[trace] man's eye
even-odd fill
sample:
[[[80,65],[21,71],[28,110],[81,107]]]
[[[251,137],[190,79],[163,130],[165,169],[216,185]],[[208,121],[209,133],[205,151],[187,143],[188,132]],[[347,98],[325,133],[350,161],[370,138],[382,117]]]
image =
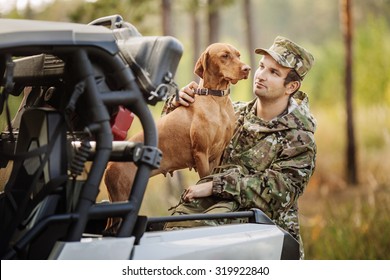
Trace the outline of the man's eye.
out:
[[[271,73],[275,75],[280,76],[278,71],[274,70],[271,70]]]

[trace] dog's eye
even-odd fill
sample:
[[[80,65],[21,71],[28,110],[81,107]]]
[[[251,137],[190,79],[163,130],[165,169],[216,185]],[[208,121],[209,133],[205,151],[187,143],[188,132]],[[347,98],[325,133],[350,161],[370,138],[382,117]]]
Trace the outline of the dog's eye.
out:
[[[228,59],[229,55],[228,53],[224,53],[224,55],[223,53],[221,57],[226,59],[227,57]]]

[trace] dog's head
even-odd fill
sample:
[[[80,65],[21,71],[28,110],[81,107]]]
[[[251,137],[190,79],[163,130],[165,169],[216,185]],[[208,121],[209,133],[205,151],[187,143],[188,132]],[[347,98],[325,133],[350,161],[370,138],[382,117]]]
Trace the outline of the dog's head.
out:
[[[199,58],[195,66],[194,73],[204,80],[204,83],[210,84],[212,86],[219,84],[224,84],[228,85],[229,83],[236,84],[240,80],[247,79],[251,68],[240,60],[240,52],[236,48],[229,44],[223,43],[216,43],[209,45]]]

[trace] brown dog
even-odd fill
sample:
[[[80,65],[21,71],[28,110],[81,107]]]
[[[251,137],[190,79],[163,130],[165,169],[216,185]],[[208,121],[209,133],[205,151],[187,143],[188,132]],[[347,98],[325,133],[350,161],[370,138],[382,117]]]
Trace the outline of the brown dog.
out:
[[[242,79],[247,79],[251,68],[241,61],[239,51],[229,44],[216,43],[209,46],[201,55],[196,64],[194,71],[202,80],[197,91],[196,101],[189,107],[180,106],[157,121],[158,143],[163,155],[160,168],[152,172],[151,176],[170,173],[176,170],[187,168],[195,168],[201,178],[209,174],[215,166],[219,163],[222,153],[232,136],[236,119],[229,95],[229,83],[235,84]],[[136,164],[127,162],[110,162],[106,168],[105,181],[111,201],[123,201],[128,199],[136,171]],[[143,133],[139,133],[128,141],[143,142]],[[209,95],[201,95],[207,92]],[[223,96],[216,96],[214,94]]]

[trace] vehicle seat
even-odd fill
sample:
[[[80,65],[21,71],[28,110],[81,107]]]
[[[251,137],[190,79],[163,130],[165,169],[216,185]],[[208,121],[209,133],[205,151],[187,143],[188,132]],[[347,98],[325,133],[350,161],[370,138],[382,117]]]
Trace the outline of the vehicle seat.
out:
[[[65,208],[65,186],[67,179],[66,125],[62,114],[51,109],[41,108],[30,108],[23,113],[13,160],[14,162],[10,176],[0,199],[0,251],[2,258],[10,251],[14,250],[13,246],[30,232],[39,221]],[[59,236],[53,232],[49,234],[41,234],[20,252],[17,253],[20,258],[39,259],[50,253],[51,247]],[[47,238],[54,239],[53,242],[48,242]],[[45,241],[40,244],[39,240]]]

